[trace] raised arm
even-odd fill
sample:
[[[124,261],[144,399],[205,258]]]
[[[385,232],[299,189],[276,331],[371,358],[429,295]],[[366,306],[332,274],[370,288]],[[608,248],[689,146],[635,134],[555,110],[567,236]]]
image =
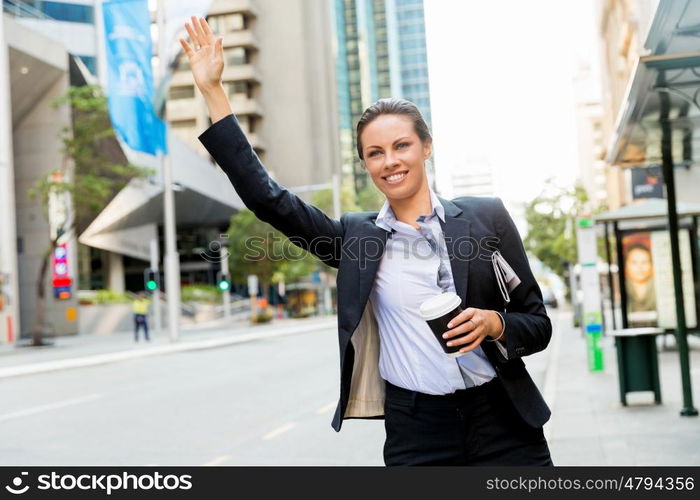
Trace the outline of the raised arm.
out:
[[[195,82],[205,98],[213,125],[198,138],[227,175],[244,204],[260,219],[269,223],[288,237],[296,245],[311,252],[328,265],[338,268],[344,231],[343,222],[329,217],[317,207],[308,204],[273,180],[269,175],[248,141],[233,113],[221,80],[224,65],[222,39],[214,36],[205,19],[192,17],[192,22],[185,25],[191,44],[180,38],[180,42],[188,57]]]

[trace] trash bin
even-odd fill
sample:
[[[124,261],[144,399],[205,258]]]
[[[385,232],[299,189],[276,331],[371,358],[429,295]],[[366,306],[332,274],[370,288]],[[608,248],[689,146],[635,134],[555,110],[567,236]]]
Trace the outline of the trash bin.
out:
[[[663,334],[665,330],[658,328],[628,328],[626,329],[614,330],[610,332],[615,338],[617,355],[620,395],[621,403],[626,406],[627,402],[626,396],[628,392],[643,391],[653,391],[655,404],[661,404],[661,393],[659,377],[658,360],[656,342],[656,335]]]

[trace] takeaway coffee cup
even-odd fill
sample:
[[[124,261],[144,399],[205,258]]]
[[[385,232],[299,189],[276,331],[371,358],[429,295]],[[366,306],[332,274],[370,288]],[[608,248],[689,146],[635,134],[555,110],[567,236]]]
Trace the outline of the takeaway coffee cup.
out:
[[[456,358],[468,353],[460,353],[457,351],[465,345],[451,346],[447,346],[447,342],[461,337],[460,336],[445,340],[442,336],[446,331],[451,330],[447,326],[451,319],[458,315],[462,310],[460,306],[461,300],[457,294],[450,292],[446,292],[426,300],[420,305],[420,313],[427,323],[444,351],[449,357]]]

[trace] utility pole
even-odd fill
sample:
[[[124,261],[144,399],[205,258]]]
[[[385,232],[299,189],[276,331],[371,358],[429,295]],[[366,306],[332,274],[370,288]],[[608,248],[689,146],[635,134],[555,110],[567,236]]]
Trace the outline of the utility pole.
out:
[[[160,281],[158,279],[158,287],[154,290],[152,295],[153,299],[155,327],[154,335],[158,335],[162,330],[162,320],[160,298],[161,300]],[[153,238],[150,243],[150,268],[159,274],[159,251],[157,238]]]
[[[230,283],[229,272],[229,255],[228,250],[224,244],[222,243],[220,247],[221,271],[223,279],[227,280],[227,283]],[[222,290],[223,296],[223,316],[225,319],[229,319],[231,315],[231,296],[230,287]]]
[[[699,412],[694,406],[693,400],[691,376],[684,297],[682,283],[682,272],[678,234],[679,228],[676,202],[675,177],[672,144],[672,135],[673,131],[669,117],[670,113],[670,95],[662,92],[659,95],[660,104],[659,119],[662,131],[661,142],[662,168],[663,177],[666,190],[670,244],[674,290],[676,306],[676,340],[680,361],[682,390],[683,396],[683,407],[680,412],[680,416],[698,416]],[[665,85],[665,72],[660,70],[657,84]]]
[[[168,313],[168,325],[171,343],[179,340],[180,315],[181,304],[180,299],[180,273],[179,256],[177,252],[176,239],[175,205],[174,201],[172,168],[169,155],[161,153],[160,158],[163,178],[164,218],[165,250],[164,266],[165,270],[165,279]],[[160,74],[160,79],[165,78],[167,67],[167,41],[165,35],[165,0],[158,0],[157,20],[158,24],[158,51]],[[167,145],[167,123],[165,140]],[[166,112],[162,119],[166,121]]]

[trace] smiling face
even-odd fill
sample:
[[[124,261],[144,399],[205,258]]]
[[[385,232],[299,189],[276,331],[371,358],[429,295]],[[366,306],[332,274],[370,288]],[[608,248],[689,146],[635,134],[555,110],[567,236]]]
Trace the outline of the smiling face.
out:
[[[375,184],[388,200],[410,198],[428,185],[425,162],[431,156],[432,146],[430,142],[423,144],[416,132],[412,121],[408,116],[393,114],[382,114],[367,124],[361,134],[360,138],[365,166]]]

